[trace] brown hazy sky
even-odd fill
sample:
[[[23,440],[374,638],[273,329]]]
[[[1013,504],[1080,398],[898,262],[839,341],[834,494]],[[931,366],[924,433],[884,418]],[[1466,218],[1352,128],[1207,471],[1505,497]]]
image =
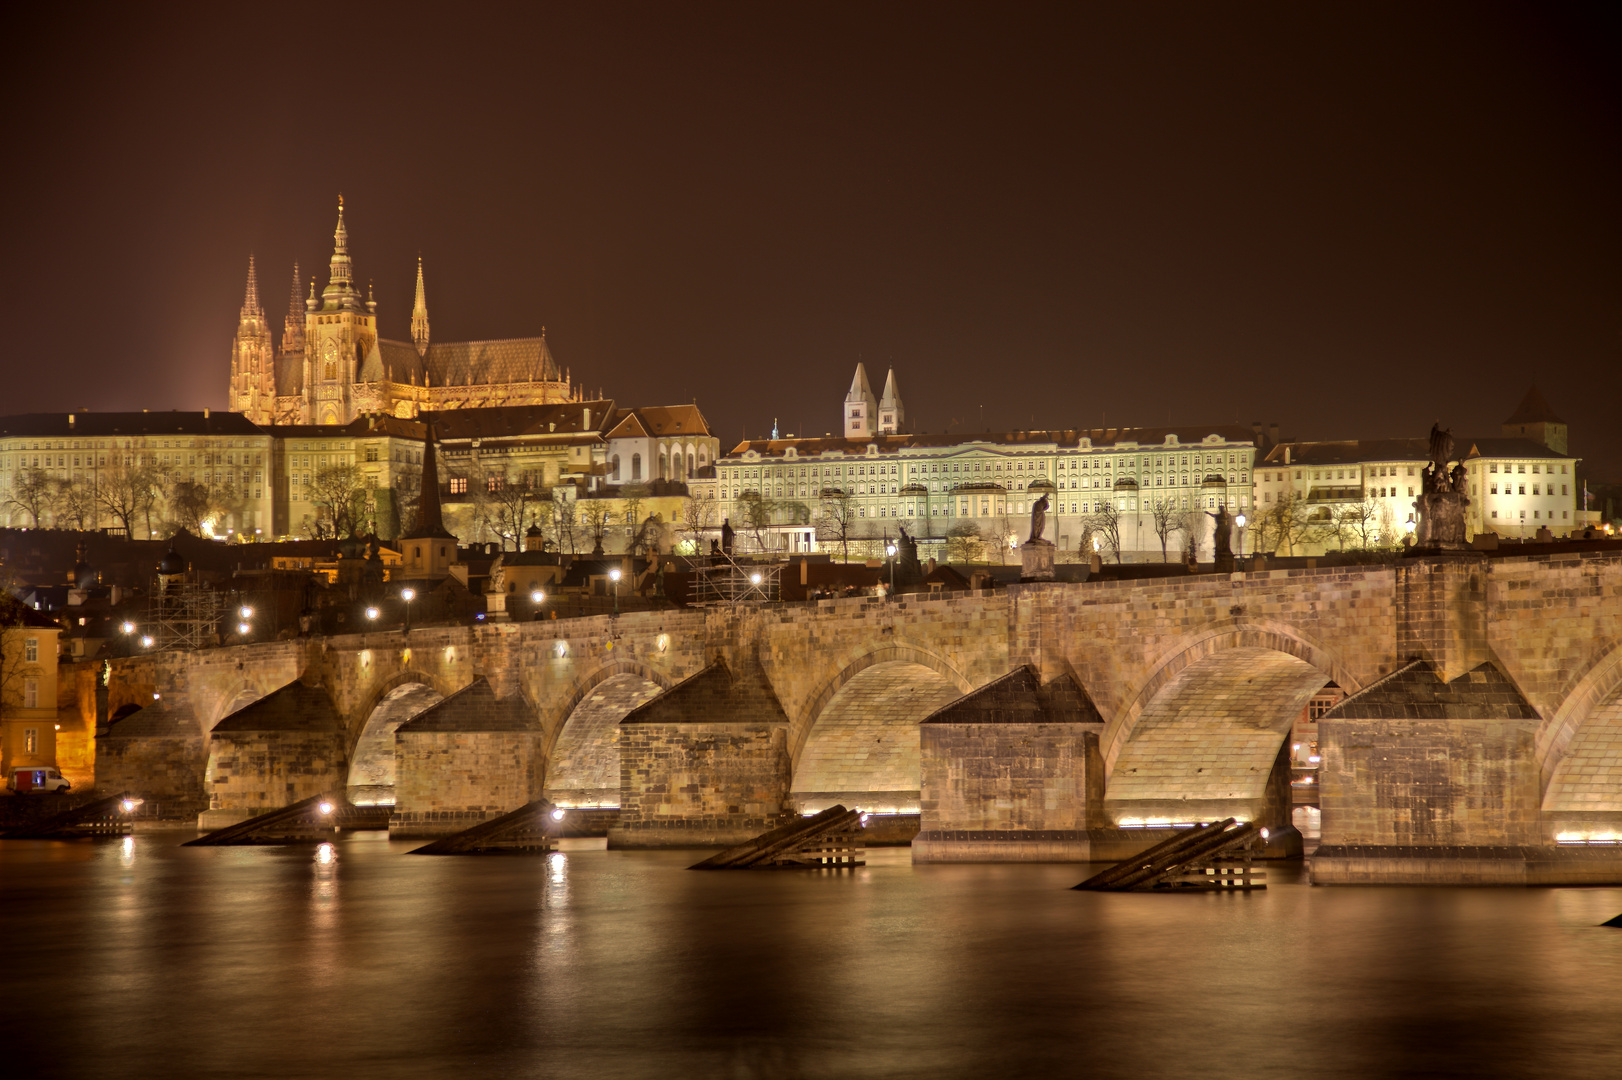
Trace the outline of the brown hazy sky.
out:
[[[318,5],[46,6],[8,13],[5,112],[2,411],[221,407],[248,254],[256,253],[272,324],[280,327],[294,258],[324,281],[337,193],[345,194],[357,274],[375,281],[383,333],[407,338],[414,258],[423,253],[436,339],[547,334],[576,379],[631,404],[698,400],[727,446],[744,433],[833,431],[855,361],[896,368],[913,423],[923,429],[1272,421],[1299,438],[1422,435],[1434,418],[1462,433],[1493,433],[1533,381],[1568,422],[1590,475],[1622,479],[1622,113],[1618,21],[1605,7],[1482,4],[1222,5]]]

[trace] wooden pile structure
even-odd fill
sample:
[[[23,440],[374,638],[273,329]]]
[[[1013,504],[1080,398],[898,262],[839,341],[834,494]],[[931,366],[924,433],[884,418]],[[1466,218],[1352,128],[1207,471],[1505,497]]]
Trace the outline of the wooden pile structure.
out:
[[[287,806],[214,831],[188,842],[184,846],[276,845],[330,841],[339,829],[342,816],[352,809],[343,797],[323,794],[304,799]]]
[[[1265,872],[1251,866],[1267,839],[1256,823],[1239,824],[1231,818],[1191,827],[1133,857],[1119,863],[1073,887],[1078,890],[1107,891],[1152,890],[1167,891],[1241,891],[1266,888]]]
[[[142,800],[127,793],[122,793],[68,810],[32,824],[17,826],[0,833],[0,839],[76,839],[80,838],[129,835],[133,830],[133,812]]]
[[[861,812],[836,805],[813,816],[796,820],[744,843],[725,850],[690,867],[696,870],[806,868],[848,868],[862,865]]]
[[[512,812],[452,834],[413,850],[410,854],[441,855],[513,854],[534,854],[548,852],[555,847],[560,824],[553,816],[555,805],[544,799],[537,799]]]

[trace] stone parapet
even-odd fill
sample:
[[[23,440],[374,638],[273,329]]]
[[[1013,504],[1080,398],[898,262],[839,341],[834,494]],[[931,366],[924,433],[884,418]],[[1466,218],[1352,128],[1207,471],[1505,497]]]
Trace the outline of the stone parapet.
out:
[[[1307,860],[1313,885],[1588,885],[1615,884],[1622,880],[1622,847],[1534,846],[1526,845],[1478,846],[1323,845]]]

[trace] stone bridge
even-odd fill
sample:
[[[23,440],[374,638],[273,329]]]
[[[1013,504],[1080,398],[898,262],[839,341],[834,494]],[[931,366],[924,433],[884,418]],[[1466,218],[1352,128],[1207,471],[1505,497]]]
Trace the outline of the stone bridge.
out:
[[[347,786],[356,802],[393,802],[396,831],[427,836],[505,811],[539,794],[575,807],[619,808],[611,843],[725,843],[789,813],[846,801],[881,814],[923,814],[915,858],[1082,858],[1115,852],[1128,830],[1229,815],[1289,825],[1281,749],[1308,699],[1331,682],[1352,697],[1322,721],[1324,851],[1420,849],[1558,846],[1622,833],[1622,550],[1545,556],[1470,555],[1348,567],[1012,587],[993,592],[696,610],[304,639],[115,661],[109,679],[110,725],[98,743],[98,779],[201,810],[204,824],[224,823],[313,793]],[[1072,687],[1065,715],[988,710],[975,692],[1012,694],[1003,678],[1023,670],[1035,686]],[[1445,765],[1394,775],[1404,757]]]

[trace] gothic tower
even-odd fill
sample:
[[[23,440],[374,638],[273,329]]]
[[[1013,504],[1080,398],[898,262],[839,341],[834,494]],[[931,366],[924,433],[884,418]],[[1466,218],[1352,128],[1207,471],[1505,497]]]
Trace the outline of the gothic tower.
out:
[[[872,390],[862,363],[858,363],[844,406],[844,430],[846,438],[867,438],[875,434],[878,404]]]
[[[417,274],[415,300],[410,326],[413,343],[420,358],[425,355],[429,342],[429,319],[425,299],[425,290],[421,257],[419,255]]]
[[[343,202],[340,196],[338,221],[334,232],[334,251],[329,263],[329,283],[317,300],[313,295],[306,303],[305,345],[310,377],[303,389],[308,406],[308,422],[318,424],[342,424],[354,419],[357,412],[354,387],[361,363],[373,349],[377,340],[375,303],[363,300],[354,283],[353,269],[347,246],[347,230],[343,215]]]
[[[888,371],[884,390],[878,405],[878,431],[884,434],[897,434],[905,431],[905,414],[893,367]]]
[[[244,303],[241,309],[238,330],[233,341],[231,379],[228,397],[230,411],[243,413],[250,421],[257,423],[271,423],[275,394],[274,355],[268,323],[259,299],[254,259],[251,255]]]

